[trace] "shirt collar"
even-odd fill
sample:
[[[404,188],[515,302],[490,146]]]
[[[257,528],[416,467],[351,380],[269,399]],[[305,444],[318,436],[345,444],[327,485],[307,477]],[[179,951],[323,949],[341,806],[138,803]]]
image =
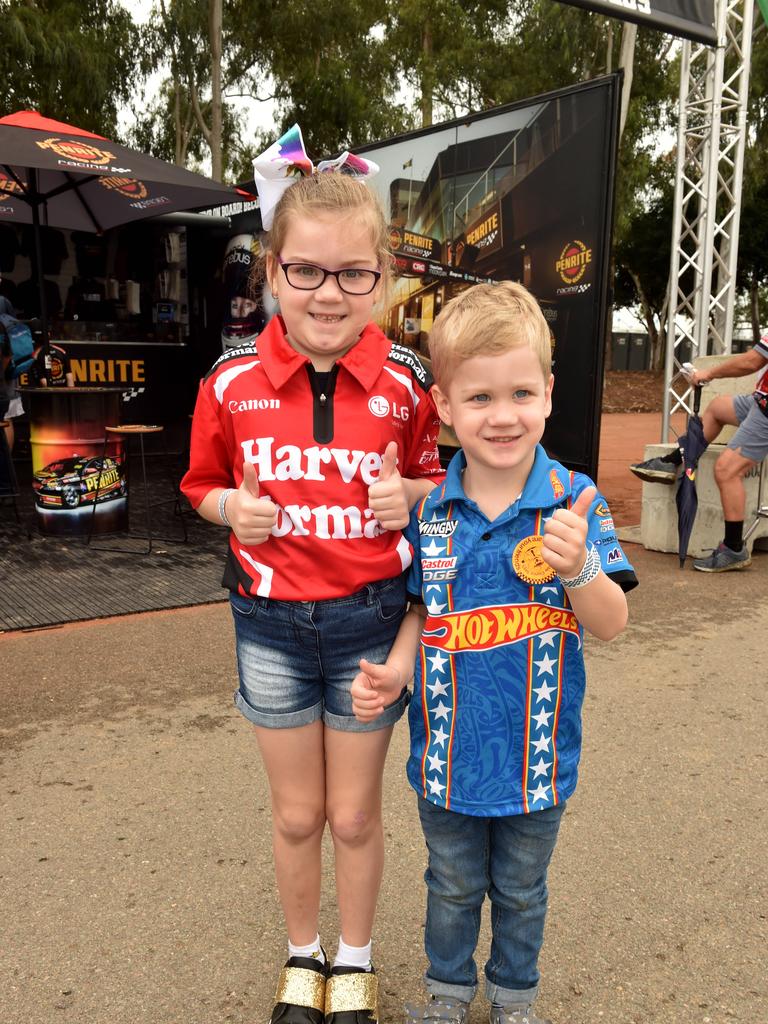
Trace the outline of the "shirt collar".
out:
[[[296,351],[287,341],[284,321],[280,315],[276,315],[269,322],[257,341],[258,355],[268,379],[275,390],[279,389],[302,367],[311,363],[308,357]],[[358,342],[342,357],[337,362],[347,370],[361,385],[366,391],[370,391],[380,374],[390,350],[390,342],[376,324],[370,323],[365,327]]]
[[[536,509],[551,507],[571,495],[571,474],[559,463],[551,459],[541,445],[537,445],[534,462],[518,502],[518,508]],[[466,457],[460,449],[452,458],[447,468],[443,484],[438,486],[433,493],[433,504],[437,506],[456,500],[469,502],[463,487],[462,474],[466,466]]]

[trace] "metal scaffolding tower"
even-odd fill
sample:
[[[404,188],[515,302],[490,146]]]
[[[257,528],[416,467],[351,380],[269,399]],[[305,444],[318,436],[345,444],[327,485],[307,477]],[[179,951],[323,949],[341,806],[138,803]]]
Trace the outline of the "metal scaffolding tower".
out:
[[[670,313],[668,318],[662,441],[670,440],[670,415],[677,411],[691,412],[691,390],[679,375],[681,363],[701,355],[726,354],[731,352],[746,128],[747,97],[753,25],[753,0],[715,0],[717,47],[684,41],[682,53],[672,247],[670,266]]]

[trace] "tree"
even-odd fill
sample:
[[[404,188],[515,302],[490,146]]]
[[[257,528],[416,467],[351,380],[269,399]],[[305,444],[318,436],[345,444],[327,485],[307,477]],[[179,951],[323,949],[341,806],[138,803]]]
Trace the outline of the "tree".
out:
[[[127,11],[114,0],[89,0],[88,4],[74,0],[6,0],[0,6],[3,30],[3,45],[0,49],[0,105],[7,112],[31,107],[46,115],[113,138],[118,138],[118,112],[134,94],[139,72],[140,33]]]

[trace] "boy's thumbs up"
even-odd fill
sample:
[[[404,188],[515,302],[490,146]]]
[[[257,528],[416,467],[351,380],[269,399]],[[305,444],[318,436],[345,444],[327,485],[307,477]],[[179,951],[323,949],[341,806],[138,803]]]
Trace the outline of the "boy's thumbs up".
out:
[[[586,518],[592,503],[597,493],[597,488],[594,486],[589,486],[582,491],[572,506],[570,511],[575,514],[583,518]]]
[[[378,479],[380,481],[387,481],[393,476],[397,469],[398,457],[398,447],[396,441],[390,441],[387,446],[383,455],[382,464]]]
[[[242,485],[245,489],[252,497],[257,498],[260,496],[259,480],[255,466],[252,462],[245,461],[243,465],[243,478]]]

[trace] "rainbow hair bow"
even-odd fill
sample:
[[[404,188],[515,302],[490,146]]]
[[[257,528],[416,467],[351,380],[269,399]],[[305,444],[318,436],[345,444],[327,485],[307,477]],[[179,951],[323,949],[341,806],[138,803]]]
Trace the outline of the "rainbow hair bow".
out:
[[[253,161],[255,185],[259,196],[262,223],[266,231],[271,229],[275,208],[283,194],[298,178],[324,172],[338,172],[363,178],[375,176],[381,168],[375,163],[345,151],[337,159],[321,161],[316,168],[306,152],[300,126],[296,124]]]

